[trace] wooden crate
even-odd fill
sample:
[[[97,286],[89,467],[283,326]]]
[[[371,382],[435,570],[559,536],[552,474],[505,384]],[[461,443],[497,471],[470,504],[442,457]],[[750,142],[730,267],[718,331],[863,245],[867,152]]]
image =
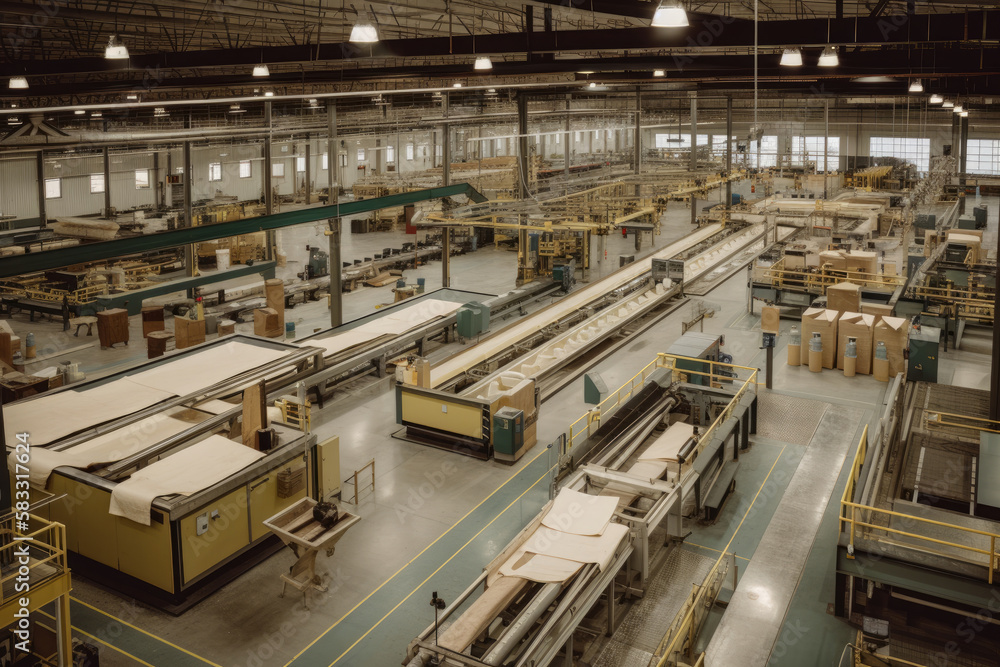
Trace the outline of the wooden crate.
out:
[[[101,311],[96,314],[99,339],[101,348],[111,347],[117,343],[129,343],[129,320],[128,313],[125,309],[117,308]]]
[[[143,333],[143,337],[148,337],[151,332],[165,330],[165,323],[164,310],[162,306],[144,306],[141,311]]]
[[[189,347],[205,342],[206,334],[206,325],[205,320],[193,320],[182,317],[174,317],[174,323],[175,345],[176,349],[181,349]]]

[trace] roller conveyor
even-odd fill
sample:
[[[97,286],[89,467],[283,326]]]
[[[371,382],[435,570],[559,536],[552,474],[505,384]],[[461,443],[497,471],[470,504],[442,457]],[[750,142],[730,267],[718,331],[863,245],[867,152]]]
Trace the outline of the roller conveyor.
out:
[[[408,645],[407,667],[420,667],[432,664],[480,667],[486,665],[544,666],[568,651],[585,618],[588,630],[581,635],[591,636],[596,622],[605,628],[607,636],[612,636],[621,620],[621,604],[640,598],[666,553],[660,546],[684,535],[683,518],[686,513],[697,513],[730,450],[725,445],[734,443],[733,456],[738,456],[740,424],[745,422],[755,406],[736,392],[676,382],[672,369],[660,369],[648,377],[647,384],[583,445],[578,468],[566,479],[563,489],[446,609],[439,619]],[[581,568],[564,581],[548,582],[508,575],[533,549],[536,532],[555,513],[563,494],[569,492],[614,501],[612,522],[624,530],[606,567],[591,563]],[[691,403],[693,394],[710,394],[707,400],[725,403],[733,415],[691,448],[692,427],[678,422],[656,437],[649,437],[672,411]],[[452,620],[461,607],[464,611]]]

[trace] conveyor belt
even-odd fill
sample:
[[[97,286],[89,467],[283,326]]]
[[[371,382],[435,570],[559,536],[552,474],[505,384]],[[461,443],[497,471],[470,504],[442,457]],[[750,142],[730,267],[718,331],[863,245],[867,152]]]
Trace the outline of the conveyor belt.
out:
[[[722,230],[722,224],[715,224],[703,228],[663,249],[651,256],[628,265],[600,281],[591,284],[522,320],[502,333],[466,350],[433,368],[431,376],[431,386],[436,387],[500,352],[538,329],[575,311],[612,290],[616,286],[629,281],[651,270],[651,258],[670,258]]]

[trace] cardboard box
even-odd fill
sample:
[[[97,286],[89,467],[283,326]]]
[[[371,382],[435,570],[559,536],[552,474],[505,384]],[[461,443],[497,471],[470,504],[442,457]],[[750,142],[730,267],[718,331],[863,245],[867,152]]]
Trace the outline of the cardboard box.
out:
[[[861,313],[875,316],[875,325],[882,317],[893,316],[893,307],[886,304],[867,302],[861,302]]]
[[[845,257],[846,265],[846,269],[850,271],[859,271],[864,273],[873,274],[877,273],[877,253],[868,251],[852,251]]]
[[[904,351],[908,344],[908,337],[910,326],[910,319],[884,316],[874,327],[873,342],[873,357],[879,341],[883,341],[887,347],[889,366],[889,375],[890,379],[897,374],[906,372],[906,362],[904,356]]]
[[[860,286],[852,283],[845,282],[841,282],[827,288],[827,305],[828,309],[840,312],[860,312]]]
[[[846,259],[840,251],[824,251],[819,253],[819,264],[822,268],[823,265],[829,264],[832,269],[839,270],[846,270]]]
[[[848,337],[854,337],[857,341],[857,354],[856,373],[863,374],[871,374],[871,364],[873,352],[873,336],[875,320],[875,316],[859,313],[847,312],[842,314],[838,322],[838,352],[837,365],[838,369],[843,369]]]
[[[258,336],[273,338],[281,337],[284,335],[283,326],[281,319],[277,311],[272,308],[259,308],[254,310],[254,334]]]
[[[837,352],[837,328],[839,315],[837,311],[827,309],[811,308],[806,310],[802,317],[801,332],[801,364],[808,367],[809,343],[814,332],[820,333],[823,347],[823,368],[835,369]]]

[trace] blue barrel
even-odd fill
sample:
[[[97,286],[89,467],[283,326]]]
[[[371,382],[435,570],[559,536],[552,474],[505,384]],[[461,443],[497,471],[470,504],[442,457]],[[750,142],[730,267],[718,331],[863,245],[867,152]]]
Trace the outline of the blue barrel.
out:
[[[295,339],[295,322],[285,322],[285,339]]]
[[[401,278],[397,280],[396,287],[398,289],[405,288],[406,286],[406,280]]]

